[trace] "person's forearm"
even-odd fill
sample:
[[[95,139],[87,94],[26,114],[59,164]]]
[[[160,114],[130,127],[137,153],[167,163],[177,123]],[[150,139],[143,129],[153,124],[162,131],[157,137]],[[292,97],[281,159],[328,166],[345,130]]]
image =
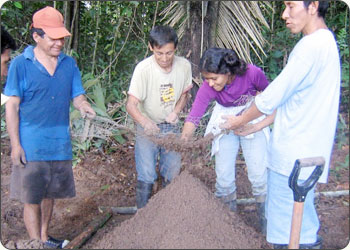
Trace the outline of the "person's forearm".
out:
[[[80,95],[76,97],[73,100],[73,106],[78,110],[80,110],[81,106],[85,104],[85,103],[89,104],[89,103],[84,95]]]
[[[80,113],[83,118],[94,119],[96,115],[96,113],[89,103],[84,95],[79,95],[73,99],[73,105],[76,109],[80,111]]]
[[[191,122],[185,122],[182,132],[181,138],[183,139],[187,139],[191,137],[192,137],[193,134],[196,128],[195,124]]]
[[[226,129],[235,130],[243,126],[253,120],[263,115],[263,113],[259,111],[255,104],[255,102],[253,102],[251,106],[240,115],[237,116],[233,115],[223,115],[222,118],[227,121],[223,122],[225,123],[220,124],[220,128]]]
[[[274,121],[276,113],[276,109],[272,114],[267,116],[261,121],[255,124],[257,127],[257,131],[258,131],[272,124]]]
[[[145,133],[148,135],[152,135],[160,132],[159,128],[156,123],[147,117],[142,114],[138,108],[139,100],[131,95],[130,94],[126,105],[126,109],[128,113],[133,119],[136,123],[140,124],[143,128]]]
[[[12,148],[16,147],[21,146],[19,136],[19,105],[18,103],[13,101],[12,98],[16,98],[12,96],[6,104],[6,120],[7,130],[10,138],[11,146]]]
[[[138,101],[135,97],[131,96],[129,96],[126,106],[126,109],[128,113],[133,119],[134,121],[142,126],[149,119],[143,115],[140,111],[138,107]]]
[[[245,110],[241,116],[241,121],[240,119],[241,125],[243,125],[248,123],[253,120],[254,120],[259,117],[265,114],[259,111],[254,101],[251,105],[246,111]]]
[[[175,109],[174,107],[174,111],[177,115],[178,114],[183,110],[187,103],[188,99],[188,92],[186,92],[182,94],[180,98],[176,104]]]
[[[126,110],[127,110],[128,114],[132,117],[134,121],[142,126],[148,118],[143,115],[136,106],[132,105],[131,106],[129,105]]]

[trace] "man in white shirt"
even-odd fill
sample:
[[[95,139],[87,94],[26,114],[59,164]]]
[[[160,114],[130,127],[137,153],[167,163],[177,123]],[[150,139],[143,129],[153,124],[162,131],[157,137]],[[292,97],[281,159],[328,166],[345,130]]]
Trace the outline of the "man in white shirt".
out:
[[[334,36],[327,27],[324,20],[328,5],[327,1],[285,1],[285,9],[282,16],[291,32],[295,34],[302,32],[304,36],[296,45],[290,55],[286,66],[278,76],[261,94],[257,96],[253,105],[241,116],[230,116],[222,117],[227,120],[221,127],[229,129],[237,129],[248,122],[264,114],[268,115],[277,110],[270,144],[267,151],[268,177],[268,200],[266,205],[267,227],[267,241],[274,244],[274,248],[288,248],[293,208],[293,192],[287,184],[296,159],[322,156],[326,161],[323,173],[318,181],[323,183],[327,182],[331,152],[335,135],[340,95],[340,63],[339,54]],[[322,240],[317,234],[320,225],[314,204],[314,188],[308,192],[305,202],[300,238],[300,248],[320,248]],[[299,179],[304,180],[309,177],[314,167],[301,170]]]

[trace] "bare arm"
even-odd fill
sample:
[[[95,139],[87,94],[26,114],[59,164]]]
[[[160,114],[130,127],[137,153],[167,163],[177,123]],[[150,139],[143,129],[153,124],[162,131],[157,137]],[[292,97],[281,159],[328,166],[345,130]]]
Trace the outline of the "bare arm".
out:
[[[179,99],[175,106],[174,110],[167,116],[166,121],[173,124],[177,122],[178,120],[178,114],[182,111],[186,104],[188,100],[188,92],[184,92]]]
[[[257,109],[256,105],[254,101],[252,104],[243,114],[239,116],[229,115],[223,115],[222,118],[227,121],[220,125],[220,128],[227,129],[235,130],[236,129],[259,117],[263,115],[264,114]]]
[[[134,120],[134,121],[138,123],[144,128],[146,133],[150,133],[159,132],[159,129],[155,122],[154,122],[147,117],[144,116],[140,111],[138,107],[139,101],[137,98],[129,94],[126,106],[126,109],[129,114]]]
[[[185,122],[182,132],[181,137],[181,139],[187,140],[191,137],[192,137],[193,134],[196,128],[195,124],[191,122]]]
[[[257,123],[253,124],[246,124],[239,128],[234,130],[234,133],[237,135],[241,136],[245,136],[256,132],[259,131],[273,123],[275,118],[276,113],[276,109],[271,115],[267,116],[261,121]]]
[[[27,163],[26,162],[25,154],[20,142],[19,135],[19,112],[20,98],[15,96],[11,96],[8,100],[6,104],[6,118],[7,130],[10,138],[11,146],[11,156],[12,164],[16,166],[22,166]]]
[[[82,117],[85,118],[86,115],[89,119],[93,119],[96,115],[95,111],[94,111],[84,95],[80,95],[74,98],[73,99],[73,105],[76,109],[80,111]]]

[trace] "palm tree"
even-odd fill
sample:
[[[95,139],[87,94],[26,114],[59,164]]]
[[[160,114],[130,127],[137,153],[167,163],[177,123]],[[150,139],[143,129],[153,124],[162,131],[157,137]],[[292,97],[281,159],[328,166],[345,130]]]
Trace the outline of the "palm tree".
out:
[[[192,62],[194,80],[199,86],[200,82],[198,64],[203,51],[210,47],[222,47],[234,49],[241,58],[250,63],[252,62],[250,54],[251,50],[262,61],[261,54],[265,56],[263,48],[266,41],[262,34],[263,27],[269,28],[268,24],[261,13],[261,8],[272,9],[270,3],[266,1],[201,1],[172,1],[167,8],[160,13],[167,24],[177,29],[180,40],[180,44],[179,49],[181,54],[185,56]]]

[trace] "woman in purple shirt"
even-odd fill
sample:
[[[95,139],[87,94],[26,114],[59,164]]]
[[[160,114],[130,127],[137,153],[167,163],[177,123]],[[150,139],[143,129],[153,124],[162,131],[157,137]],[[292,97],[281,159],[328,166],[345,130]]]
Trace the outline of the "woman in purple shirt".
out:
[[[198,91],[190,113],[186,119],[182,134],[182,138],[186,140],[191,137],[208,107],[211,101],[215,100],[216,103],[209,122],[207,126],[205,134],[213,133],[215,137],[212,143],[212,156],[215,155],[216,187],[215,195],[233,211],[237,211],[235,176],[235,163],[240,144],[241,145],[248,172],[248,177],[252,185],[252,190],[256,203],[262,232],[265,233],[266,227],[266,220],[264,215],[264,211],[266,194],[266,167],[264,160],[267,145],[270,131],[266,126],[273,121],[273,115],[266,117],[262,116],[255,120],[251,126],[252,130],[258,132],[244,136],[235,135],[233,130],[226,134],[218,126],[225,121],[220,117],[223,115],[237,115],[248,107],[256,95],[267,87],[268,82],[262,70],[256,66],[249,64],[247,65],[244,61],[239,59],[233,50],[220,48],[210,48],[204,54],[200,61],[200,68],[202,75],[205,80]],[[244,128],[245,134],[248,134],[248,129]]]

